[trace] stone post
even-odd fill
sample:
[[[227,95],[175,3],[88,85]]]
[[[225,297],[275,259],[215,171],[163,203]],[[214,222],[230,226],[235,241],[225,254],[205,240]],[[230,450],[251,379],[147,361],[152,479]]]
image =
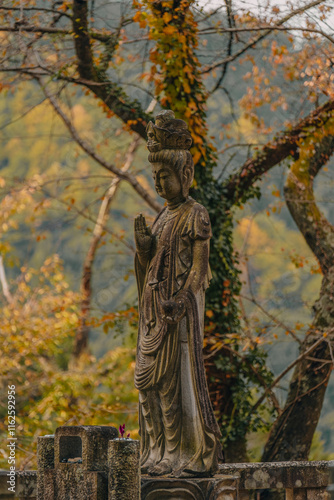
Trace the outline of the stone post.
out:
[[[109,477],[109,489],[108,500],[140,500],[140,490],[141,486],[140,475],[140,442],[130,439],[115,439],[109,442],[108,449]]]
[[[37,444],[38,467],[37,478],[37,500],[44,500],[45,497],[44,492],[44,474],[46,470],[54,469],[54,435],[47,435],[45,436],[38,437]]]
[[[329,482],[328,491],[330,496],[330,500],[334,500],[334,460],[330,461],[329,462]]]

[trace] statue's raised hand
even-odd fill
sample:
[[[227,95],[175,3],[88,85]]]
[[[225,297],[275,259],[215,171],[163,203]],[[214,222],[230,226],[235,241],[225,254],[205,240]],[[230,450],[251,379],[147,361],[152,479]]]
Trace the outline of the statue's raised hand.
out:
[[[137,251],[140,253],[148,253],[151,249],[153,238],[150,227],[146,223],[145,217],[141,214],[135,218],[134,228],[135,234],[135,240]]]

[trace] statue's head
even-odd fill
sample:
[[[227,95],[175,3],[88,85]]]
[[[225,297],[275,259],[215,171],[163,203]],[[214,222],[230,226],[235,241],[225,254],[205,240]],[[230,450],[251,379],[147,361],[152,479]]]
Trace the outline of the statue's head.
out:
[[[150,152],[148,159],[152,166],[154,175],[164,167],[165,171],[171,171],[177,176],[182,194],[185,199],[188,196],[190,187],[193,181],[194,175],[194,165],[192,157],[189,150],[192,144],[192,139],[186,123],[183,120],[175,119],[174,111],[168,110],[159,113],[156,118],[155,123],[149,122],[147,129],[147,133],[148,137],[147,146]],[[157,190],[160,195],[167,199],[166,197]]]
[[[182,120],[176,119],[173,111],[169,110],[159,112],[154,123],[150,121],[146,129],[148,138],[147,145],[150,152],[157,152],[164,149],[172,149],[189,150],[192,144],[192,139],[186,123]]]

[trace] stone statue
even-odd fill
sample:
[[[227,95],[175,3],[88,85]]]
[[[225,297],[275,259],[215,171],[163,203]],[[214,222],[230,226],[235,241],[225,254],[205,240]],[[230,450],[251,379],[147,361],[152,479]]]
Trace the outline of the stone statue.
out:
[[[135,378],[135,385],[139,392],[139,421],[141,441],[141,472],[156,476],[168,474],[176,477],[199,476],[210,476],[216,472],[221,451],[219,440],[220,433],[209,398],[202,355],[205,291],[210,281],[209,256],[209,243],[211,235],[210,220],[206,209],[188,196],[194,175],[194,164],[189,149],[193,142],[185,122],[175,118],[173,111],[163,111],[157,116],[155,124],[151,122],[147,126],[149,155],[156,191],[167,203],[155,220],[151,228],[146,225],[145,218],[140,214],[135,220],[135,232],[136,250],[135,266],[139,297],[139,309],[140,313]]]

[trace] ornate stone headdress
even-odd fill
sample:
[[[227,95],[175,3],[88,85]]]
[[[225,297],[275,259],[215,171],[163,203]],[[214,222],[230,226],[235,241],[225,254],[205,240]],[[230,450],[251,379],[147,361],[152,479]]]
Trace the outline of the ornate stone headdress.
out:
[[[189,150],[192,145],[192,139],[187,124],[183,120],[175,119],[175,115],[173,111],[169,110],[165,110],[160,112],[156,117],[155,124],[151,121],[148,123],[146,131],[148,137],[147,146],[150,152],[153,153],[163,150],[169,149],[180,150]]]

